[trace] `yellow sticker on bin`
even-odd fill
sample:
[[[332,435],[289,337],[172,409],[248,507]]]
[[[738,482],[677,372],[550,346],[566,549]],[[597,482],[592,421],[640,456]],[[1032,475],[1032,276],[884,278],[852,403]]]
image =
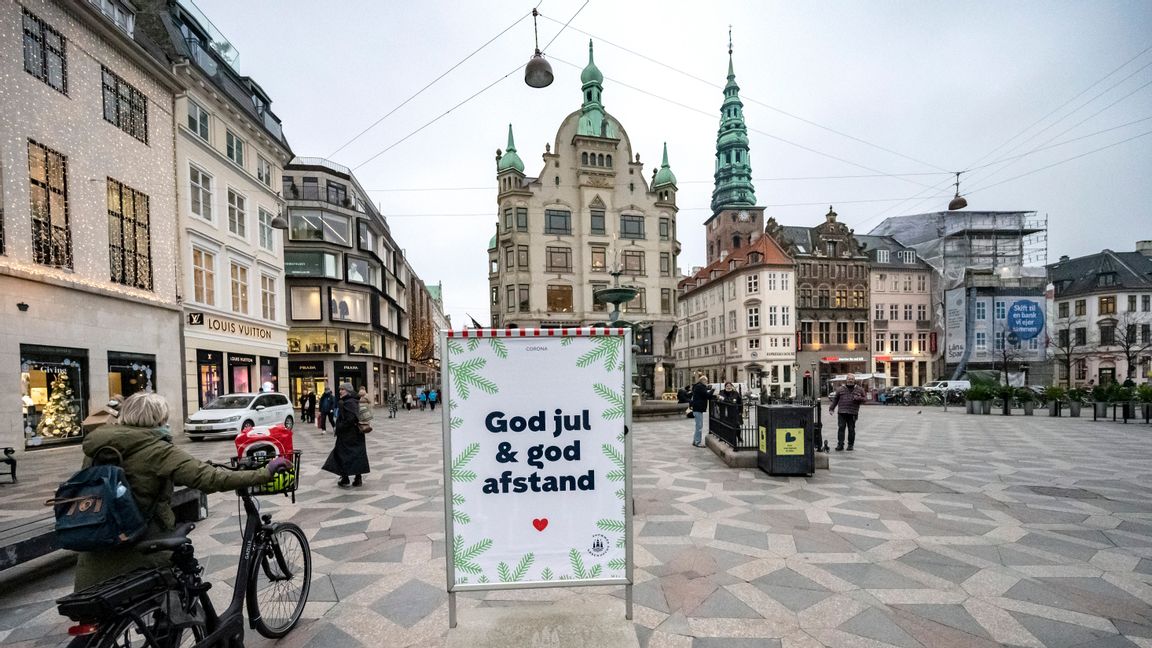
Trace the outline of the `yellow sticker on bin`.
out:
[[[776,455],[804,455],[804,440],[805,428],[778,428],[776,431]]]
[[[759,426],[759,451],[762,453],[767,453],[767,431],[765,426]]]

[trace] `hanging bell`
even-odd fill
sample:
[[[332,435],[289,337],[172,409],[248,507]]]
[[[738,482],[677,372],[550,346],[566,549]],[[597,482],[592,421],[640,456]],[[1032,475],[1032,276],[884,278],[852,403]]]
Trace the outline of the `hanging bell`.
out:
[[[535,88],[543,88],[548,86],[554,81],[554,75],[550,63],[546,60],[540,50],[536,48],[535,53],[525,67],[525,83],[529,86]]]

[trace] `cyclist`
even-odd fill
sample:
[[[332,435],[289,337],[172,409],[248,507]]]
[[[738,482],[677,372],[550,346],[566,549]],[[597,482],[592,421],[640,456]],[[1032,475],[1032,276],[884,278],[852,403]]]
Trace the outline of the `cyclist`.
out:
[[[149,520],[145,537],[165,537],[175,528],[175,517],[171,507],[171,499],[175,485],[191,487],[205,493],[232,490],[269,482],[275,473],[292,468],[288,457],[278,457],[259,470],[232,472],[201,461],[173,444],[168,424],[169,408],[166,398],[154,393],[137,392],[122,403],[117,423],[103,426],[90,433],[83,442],[84,467],[91,465],[97,452],[105,448],[116,449],[122,459],[121,464],[139,508]],[[167,551],[145,555],[127,547],[121,550],[83,552],[79,554],[75,575],[75,589],[79,591],[115,576],[142,567],[159,567],[169,563]],[[102,461],[115,454],[106,450],[99,455]]]

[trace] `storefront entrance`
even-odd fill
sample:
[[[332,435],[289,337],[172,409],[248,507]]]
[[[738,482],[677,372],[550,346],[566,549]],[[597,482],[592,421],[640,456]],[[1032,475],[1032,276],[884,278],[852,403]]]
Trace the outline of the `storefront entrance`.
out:
[[[261,356],[259,359],[259,378],[258,389],[263,389],[264,383],[272,383],[272,392],[279,392],[278,375],[278,358],[274,358]]]
[[[227,358],[229,373],[229,393],[246,393],[259,391],[259,385],[252,382],[253,370],[256,365],[256,356],[228,353]]]
[[[224,377],[223,353],[216,351],[197,350],[198,404],[201,408],[211,402],[224,393]]]
[[[324,365],[322,361],[289,361],[290,392],[289,396],[294,406],[298,407],[301,397],[307,392],[313,393],[318,399],[323,393],[324,389],[330,386],[324,370]]]
[[[23,434],[26,448],[80,441],[83,435],[81,421],[86,417],[89,392],[87,381],[89,367],[87,350],[81,349],[32,345],[20,345],[20,367]]]
[[[335,374],[337,379],[337,385],[347,382],[352,384],[356,392],[362,387],[367,388],[367,367],[365,362],[356,362],[334,361]]]

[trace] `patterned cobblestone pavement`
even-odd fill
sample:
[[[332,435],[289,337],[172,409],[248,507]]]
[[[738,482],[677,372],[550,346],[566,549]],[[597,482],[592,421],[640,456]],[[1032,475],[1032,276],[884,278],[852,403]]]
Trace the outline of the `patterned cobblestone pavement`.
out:
[[[833,453],[831,469],[810,478],[774,478],[756,470],[729,469],[710,451],[691,447],[691,421],[681,419],[635,425],[635,631],[640,645],[652,648],[833,647],[1152,646],[1152,427],[1062,418],[975,416],[911,408],[870,407],[863,410],[855,453]],[[306,530],[313,546],[315,578],[305,621],[279,646],[444,646],[448,639],[445,585],[439,413],[403,412],[394,423],[377,413],[377,431],[368,437],[373,470],[362,489],[342,490],[319,467],[332,440],[310,427],[298,429],[297,446],[306,451],[302,491],[295,506],[280,498],[265,498],[277,519],[293,519]],[[0,571],[0,645],[53,646],[65,644],[66,623],[56,615],[52,600],[70,590],[71,568]],[[19,486],[0,485],[0,522],[44,511],[42,501],[78,463],[76,449],[56,449],[23,455]],[[229,596],[240,531],[233,494],[211,495],[211,516],[192,534],[220,602]],[[460,596],[461,619],[476,607],[599,604],[623,605],[621,587],[482,592]],[[187,444],[197,456],[221,459],[230,454],[231,442]],[[249,646],[273,644],[252,634]]]

